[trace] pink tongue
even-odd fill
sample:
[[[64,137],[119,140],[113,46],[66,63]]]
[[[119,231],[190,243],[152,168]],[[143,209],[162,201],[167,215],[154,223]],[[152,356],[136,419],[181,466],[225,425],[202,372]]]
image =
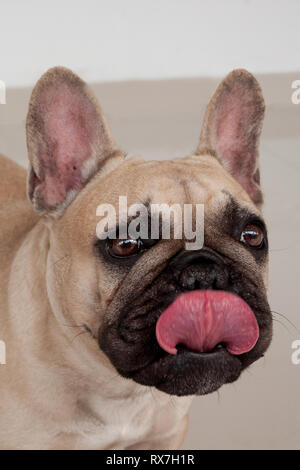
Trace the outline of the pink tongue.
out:
[[[176,345],[182,344],[192,351],[207,352],[212,351],[218,343],[223,343],[229,352],[236,355],[245,353],[254,348],[259,336],[259,328],[254,313],[245,301],[233,294],[225,291],[199,290],[180,295],[162,314],[159,318],[156,327],[156,335],[159,345],[167,352],[173,354],[177,353]]]

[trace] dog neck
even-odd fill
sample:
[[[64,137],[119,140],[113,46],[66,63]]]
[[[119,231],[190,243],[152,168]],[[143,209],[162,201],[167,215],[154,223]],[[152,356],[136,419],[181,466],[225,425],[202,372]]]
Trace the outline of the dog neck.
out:
[[[37,430],[33,434],[21,436],[25,448],[50,448],[121,448],[167,448],[174,445],[191,402],[191,397],[171,397],[155,389],[143,386],[119,376],[115,370],[107,365],[97,344],[86,334],[78,335],[78,331],[70,325],[66,325],[53,311],[49,301],[46,278],[49,253],[49,230],[42,224],[38,223],[25,238],[15,256],[11,266],[8,288],[9,308],[8,330],[9,342],[13,346],[9,355],[6,370],[11,386],[11,392],[15,395],[16,419],[25,419],[21,404],[25,402],[29,417],[28,428]],[[20,443],[20,434],[15,440]],[[23,422],[22,429],[26,428]]]

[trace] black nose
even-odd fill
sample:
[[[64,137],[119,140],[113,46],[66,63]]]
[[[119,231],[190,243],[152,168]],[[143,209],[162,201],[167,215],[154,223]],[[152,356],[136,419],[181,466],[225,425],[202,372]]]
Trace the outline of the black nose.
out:
[[[221,256],[209,249],[205,248],[195,251],[187,251],[182,253],[172,260],[169,267],[172,269],[177,282],[184,290],[209,289],[226,290],[228,287],[228,271],[225,263]]]

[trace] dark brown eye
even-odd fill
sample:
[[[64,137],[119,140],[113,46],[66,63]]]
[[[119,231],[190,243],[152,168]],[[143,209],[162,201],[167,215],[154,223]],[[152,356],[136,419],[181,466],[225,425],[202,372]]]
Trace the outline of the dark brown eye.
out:
[[[116,238],[118,239],[110,240],[108,247],[108,251],[111,256],[116,257],[126,257],[138,253],[141,247],[141,243],[140,240],[130,239],[122,239]]]
[[[241,235],[240,241],[248,245],[249,246],[259,248],[262,246],[264,239],[264,234],[262,228],[256,225],[252,224],[248,224],[243,231]]]

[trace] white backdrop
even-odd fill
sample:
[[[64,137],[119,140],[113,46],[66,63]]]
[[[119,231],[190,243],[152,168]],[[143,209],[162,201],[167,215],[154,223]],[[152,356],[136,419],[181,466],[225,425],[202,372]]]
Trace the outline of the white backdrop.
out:
[[[38,0],[0,0],[0,39],[1,43],[0,78],[9,87],[32,85],[45,70],[54,65],[64,65],[73,69],[88,81],[114,81],[132,79],[154,79],[205,76],[222,76],[235,67],[246,67],[254,73],[288,72],[299,70],[300,60],[298,39],[299,33],[300,0],[188,0],[52,0],[47,2]]]

